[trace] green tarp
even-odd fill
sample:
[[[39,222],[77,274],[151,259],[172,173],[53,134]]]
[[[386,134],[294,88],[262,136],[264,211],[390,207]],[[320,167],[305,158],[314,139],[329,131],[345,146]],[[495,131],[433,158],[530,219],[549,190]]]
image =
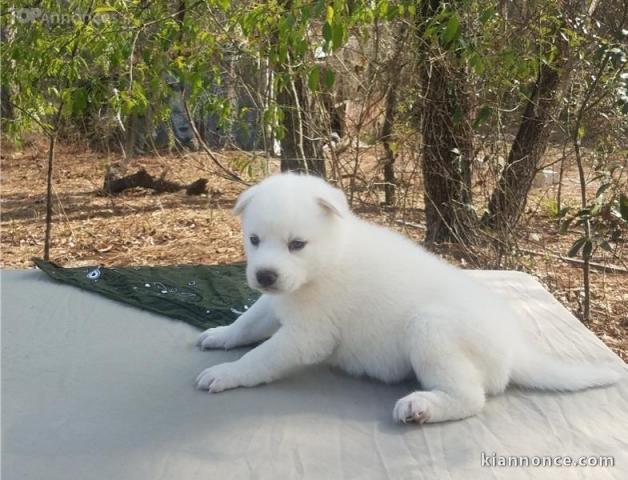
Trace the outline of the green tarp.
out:
[[[63,268],[51,262],[35,259],[36,266],[56,280],[104,295],[109,298],[186,322],[201,329],[230,324],[259,297],[259,293],[252,290],[246,285],[245,264],[213,265],[189,265],[148,267],[144,266],[107,268],[99,266],[71,268]]]

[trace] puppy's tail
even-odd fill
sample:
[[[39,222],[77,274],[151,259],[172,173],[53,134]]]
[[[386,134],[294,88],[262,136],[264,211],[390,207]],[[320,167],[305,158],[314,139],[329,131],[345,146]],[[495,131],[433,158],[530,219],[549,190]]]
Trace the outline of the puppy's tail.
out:
[[[622,376],[617,365],[611,362],[593,363],[578,361],[573,362],[559,359],[550,355],[532,350],[526,350],[524,355],[519,355],[513,366],[510,379],[512,383],[525,387],[544,390],[567,391],[574,391],[594,387],[600,387],[616,383]]]

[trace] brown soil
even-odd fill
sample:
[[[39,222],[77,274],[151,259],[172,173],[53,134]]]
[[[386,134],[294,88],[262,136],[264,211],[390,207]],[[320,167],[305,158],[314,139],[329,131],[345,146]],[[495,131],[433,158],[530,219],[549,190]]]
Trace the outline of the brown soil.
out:
[[[157,194],[138,189],[129,190],[114,198],[100,194],[107,166],[119,160],[119,156],[92,152],[79,146],[59,145],[56,159],[54,201],[55,213],[51,247],[51,260],[65,266],[96,265],[157,265],[199,263],[224,263],[243,260],[239,224],[230,211],[242,185],[219,178],[211,173],[208,160],[201,153],[173,154],[137,158],[128,165],[129,174],[142,167],[157,177],[167,169],[168,178],[185,184],[204,176],[209,179],[209,195],[187,196],[184,192]],[[0,264],[2,268],[32,268],[32,258],[43,254],[47,152],[45,142],[33,141],[21,148],[5,148],[2,154],[0,188],[1,224],[0,243],[2,250]],[[582,275],[580,267],[555,258],[551,254],[564,255],[577,236],[577,231],[559,236],[555,219],[549,214],[548,199],[553,198],[555,186],[533,190],[525,220],[520,227],[517,257],[509,260],[509,266],[533,274],[571,311],[578,314],[582,297]],[[592,270],[592,320],[586,325],[624,360],[628,360],[628,274]],[[399,224],[400,219],[421,224],[421,203],[414,189],[413,208],[392,212],[381,209],[372,195],[359,194],[355,201],[359,214],[402,231],[418,241],[423,239],[423,229]],[[612,253],[596,253],[595,262],[614,264],[626,269],[624,243],[618,243]],[[563,194],[566,202],[576,205],[578,197],[576,172],[569,171],[565,180]],[[470,267],[490,267],[465,258],[465,253],[442,247],[438,252],[456,263]],[[244,154],[229,152],[223,160],[231,165],[248,161]],[[524,250],[541,252],[541,255],[529,254]],[[271,162],[270,171],[276,170],[277,165]]]

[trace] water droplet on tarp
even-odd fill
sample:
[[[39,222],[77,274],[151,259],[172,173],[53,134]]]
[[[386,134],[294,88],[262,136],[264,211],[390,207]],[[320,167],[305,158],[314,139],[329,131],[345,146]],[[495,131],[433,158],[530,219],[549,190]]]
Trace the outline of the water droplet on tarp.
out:
[[[100,267],[96,267],[96,268],[88,272],[86,276],[89,279],[94,281],[99,279],[101,275]]]

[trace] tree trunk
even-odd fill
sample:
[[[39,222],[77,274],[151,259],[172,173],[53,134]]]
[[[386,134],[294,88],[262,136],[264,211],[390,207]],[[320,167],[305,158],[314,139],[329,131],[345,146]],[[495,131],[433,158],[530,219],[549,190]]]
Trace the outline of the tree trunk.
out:
[[[11,100],[11,96],[8,82],[0,85],[0,117],[3,121],[8,120],[12,120],[14,117],[13,106]]]
[[[510,150],[507,162],[489,201],[487,211],[482,220],[484,224],[498,231],[509,231],[518,221],[525,208],[528,194],[538,167],[546,149],[551,131],[551,122],[559,110],[562,91],[569,77],[568,43],[558,33],[555,37],[558,50],[556,61],[552,66],[542,62],[537,80],[527,101],[517,134]]]
[[[146,118],[143,114],[131,113],[128,118],[126,124],[126,131],[124,141],[124,149],[128,158],[132,158],[137,154],[144,153],[146,145],[147,130],[146,125]]]
[[[385,204],[391,206],[395,203],[396,191],[396,183],[394,167],[396,155],[391,144],[393,139],[393,129],[396,113],[398,97],[397,93],[401,81],[403,66],[400,62],[402,54],[406,47],[405,43],[407,37],[405,24],[402,24],[399,31],[394,37],[394,41],[397,46],[394,53],[387,62],[387,76],[388,90],[386,91],[384,120],[380,139],[383,145],[385,156],[383,166]]]
[[[422,163],[426,220],[426,241],[467,243],[472,240],[477,223],[475,213],[471,205],[471,164],[473,156],[473,142],[472,131],[469,120],[470,110],[469,94],[464,90],[465,76],[463,69],[452,66],[444,59],[440,59],[430,64],[424,62],[421,66],[425,105],[422,114],[422,126],[423,148]]]
[[[384,164],[383,169],[384,181],[385,205],[392,206],[395,202],[396,184],[394,168],[396,157],[391,145],[395,112],[397,100],[396,90],[398,86],[397,84],[390,85],[385,98],[385,114],[381,138],[385,154]]]
[[[12,100],[11,89],[8,80],[3,77],[0,81],[0,119],[3,121],[0,124],[4,129],[4,120],[14,120],[14,114]],[[13,38],[13,30],[7,22],[3,22],[0,26],[0,42],[5,45]],[[13,61],[8,64],[3,65],[4,68],[15,68],[15,62]]]
[[[281,140],[281,171],[298,171],[325,177],[326,173],[325,164],[321,143],[315,128],[313,105],[309,100],[302,76],[290,72],[285,75],[290,79],[279,92],[277,100],[283,112],[283,124],[284,134]]]
[[[422,151],[422,164],[426,221],[426,242],[443,242],[470,243],[475,235],[477,220],[471,204],[471,165],[473,157],[473,133],[470,122],[471,106],[471,94],[467,90],[467,77],[463,63],[456,58],[453,52],[443,51],[443,47],[428,47],[426,52],[418,57],[420,76],[423,87],[423,109],[420,117],[423,146]],[[426,49],[422,36],[425,26],[441,9],[441,0],[433,0],[423,3],[422,16],[418,19],[417,38],[420,51]]]
[[[53,207],[52,209],[53,179],[53,167],[55,155],[56,137],[58,132],[60,116],[60,112],[62,111],[63,103],[60,104],[55,119],[55,131],[49,134],[48,164],[47,173],[46,213],[45,225],[44,254],[43,256],[44,260],[48,261],[50,257],[50,249],[52,225]]]

